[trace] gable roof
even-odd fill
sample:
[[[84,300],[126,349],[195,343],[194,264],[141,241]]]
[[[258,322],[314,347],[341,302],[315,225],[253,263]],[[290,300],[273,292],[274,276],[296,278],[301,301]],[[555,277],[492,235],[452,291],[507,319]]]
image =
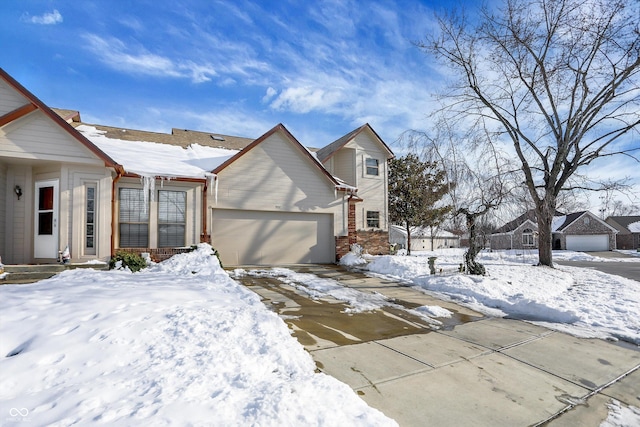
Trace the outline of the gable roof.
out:
[[[573,213],[565,215],[565,222],[558,222],[552,231],[555,232],[563,233],[564,230],[579,219],[586,215],[594,219],[604,225],[608,228],[615,232],[618,232],[614,227],[602,220],[595,215],[588,211],[581,211]]]
[[[637,233],[640,231],[633,231],[636,230],[636,224],[640,223],[640,216],[611,216],[606,219],[607,224],[610,220],[614,222],[612,226],[620,231],[625,232],[633,233]]]
[[[494,230],[492,234],[500,234],[511,233],[528,221],[537,227],[537,218],[536,213],[534,209],[530,209],[518,217],[513,220]],[[562,213],[556,210],[554,217],[554,223],[560,225],[564,224],[564,221],[558,224],[559,220],[563,216],[567,217]],[[552,226],[552,231],[556,231],[554,226]]]
[[[509,233],[514,231],[518,228],[525,222],[528,220],[537,225],[535,210],[530,209],[518,217],[513,220],[494,230],[493,234]]]
[[[323,163],[330,158],[340,149],[359,134],[368,129],[375,137],[379,143],[388,153],[389,158],[395,157],[393,153],[390,149],[373,129],[367,122],[366,124],[352,131],[326,146],[318,150],[316,154],[319,160]]]
[[[314,155],[295,138],[282,123],[280,123],[267,132],[240,151],[235,155],[227,160],[212,171],[215,175],[219,173],[230,165],[249,152],[254,148],[266,140],[275,133],[280,133],[284,134],[285,138],[305,156],[309,159],[312,163],[329,182],[338,189],[345,190],[354,190],[355,187],[350,186],[339,180],[330,174]]]
[[[8,74],[4,69],[0,68],[0,77],[10,86],[28,100],[28,103],[0,117],[0,126],[10,123],[36,110],[40,110],[42,113],[73,138],[84,146],[100,159],[104,161],[105,166],[114,168],[121,171],[121,166],[105,153],[72,127],[67,121],[57,114],[39,99]]]

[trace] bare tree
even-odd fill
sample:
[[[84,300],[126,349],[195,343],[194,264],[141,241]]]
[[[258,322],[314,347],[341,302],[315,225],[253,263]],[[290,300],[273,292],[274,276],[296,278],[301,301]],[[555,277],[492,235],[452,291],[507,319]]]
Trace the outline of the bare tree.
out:
[[[486,271],[483,265],[476,261],[476,257],[486,242],[485,230],[483,217],[491,211],[499,207],[502,201],[509,192],[508,179],[513,172],[510,168],[509,162],[491,142],[485,145],[479,145],[477,139],[488,138],[489,134],[479,135],[472,133],[461,135],[457,134],[442,121],[437,130],[437,137],[431,139],[426,133],[412,132],[413,144],[423,146],[425,158],[436,160],[444,166],[448,176],[447,181],[456,183],[455,187],[451,187],[447,195],[453,208],[453,215],[463,217],[469,237],[469,247],[464,256],[464,263],[467,272],[471,274],[484,275]],[[466,145],[480,147],[476,151],[463,153],[462,148],[465,140],[473,141]]]
[[[477,23],[470,23],[464,16],[452,15],[438,17],[439,33],[418,45],[452,68],[459,78],[444,97],[446,112],[453,117],[466,117],[473,124],[479,123],[504,137],[511,142],[523,173],[526,186],[534,204],[538,220],[540,265],[553,266],[551,225],[558,195],[564,190],[577,186],[572,177],[596,160],[614,155],[627,155],[638,161],[639,145],[628,142],[637,133],[640,122],[640,37],[637,0],[504,0],[503,4],[496,13],[484,8]],[[592,190],[599,185],[583,186]]]

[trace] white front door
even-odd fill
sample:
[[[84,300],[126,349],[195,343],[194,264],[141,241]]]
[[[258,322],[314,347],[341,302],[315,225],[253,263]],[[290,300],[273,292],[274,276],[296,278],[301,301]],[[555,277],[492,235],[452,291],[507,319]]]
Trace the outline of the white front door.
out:
[[[59,180],[47,180],[35,182],[35,213],[34,236],[34,258],[40,258],[57,259],[59,250],[58,245],[58,198]]]

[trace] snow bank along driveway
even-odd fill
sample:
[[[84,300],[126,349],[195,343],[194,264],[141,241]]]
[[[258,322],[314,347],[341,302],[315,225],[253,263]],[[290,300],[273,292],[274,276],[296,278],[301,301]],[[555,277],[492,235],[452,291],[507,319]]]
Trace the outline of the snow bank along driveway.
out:
[[[290,333],[284,322],[262,304],[257,296],[232,280],[220,267],[209,246],[201,244],[196,252],[178,256],[134,274],[122,271],[103,272],[81,269],[65,272],[54,278],[31,285],[0,286],[0,425],[25,421],[32,425],[110,424],[117,425],[256,425],[266,426],[301,425],[396,425],[393,421],[366,405],[349,387],[326,375],[315,372],[315,364]]]
[[[453,249],[419,253],[415,256],[388,256],[372,257],[367,267],[368,271],[409,282],[425,291],[454,301],[490,315],[507,316],[533,321],[549,328],[567,332],[577,336],[621,340],[640,346],[640,282],[588,269],[557,265],[555,269],[533,266],[539,261],[534,253],[484,252],[478,258],[487,268],[488,276],[474,276],[451,274],[430,276],[426,256],[437,256],[436,267],[447,270],[456,269],[462,259],[462,250]],[[589,255],[561,251],[553,254],[568,260],[583,259]],[[639,257],[629,262],[640,261]]]

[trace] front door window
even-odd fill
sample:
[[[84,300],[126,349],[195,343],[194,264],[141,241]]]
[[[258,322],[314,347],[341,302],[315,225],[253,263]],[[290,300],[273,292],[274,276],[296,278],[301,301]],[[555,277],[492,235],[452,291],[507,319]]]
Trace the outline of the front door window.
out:
[[[46,187],[40,187],[38,193],[38,235],[52,235],[54,226],[54,186],[48,186]]]

